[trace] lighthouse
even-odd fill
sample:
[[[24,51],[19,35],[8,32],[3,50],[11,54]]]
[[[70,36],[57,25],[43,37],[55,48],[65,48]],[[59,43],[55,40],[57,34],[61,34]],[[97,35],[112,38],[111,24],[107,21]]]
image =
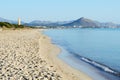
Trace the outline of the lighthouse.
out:
[[[19,17],[18,20],[18,25],[21,25],[21,21]]]

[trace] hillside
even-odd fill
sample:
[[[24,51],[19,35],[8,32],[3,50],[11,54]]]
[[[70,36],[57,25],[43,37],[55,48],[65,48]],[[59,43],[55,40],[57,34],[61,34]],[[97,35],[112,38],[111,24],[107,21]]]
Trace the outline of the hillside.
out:
[[[87,19],[83,17],[81,18],[76,20],[70,23],[62,25],[64,26],[77,27],[98,27],[98,25],[93,21],[89,19]]]
[[[26,24],[24,25],[31,26],[39,26],[37,27],[42,26],[53,27],[56,28],[54,27],[58,27],[62,28],[60,27],[65,28],[70,28],[74,27],[85,28],[120,28],[120,25],[119,24],[115,24],[111,22],[102,23],[100,22],[89,19],[82,17],[76,20],[66,21],[51,22],[49,21],[44,21],[36,20]]]
[[[56,22],[46,21],[35,20],[29,23],[27,23],[24,25],[31,26],[60,26],[64,24],[70,23],[72,21],[60,21]]]

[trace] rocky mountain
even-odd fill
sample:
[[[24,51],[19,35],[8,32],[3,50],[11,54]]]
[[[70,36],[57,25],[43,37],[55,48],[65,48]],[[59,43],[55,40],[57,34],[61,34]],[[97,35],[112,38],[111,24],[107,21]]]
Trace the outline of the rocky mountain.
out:
[[[76,20],[70,23],[64,24],[62,26],[77,27],[99,27],[95,22],[89,19],[87,19],[83,17],[81,18]]]
[[[120,25],[112,23],[112,22],[103,23],[96,21],[94,21],[83,17],[81,18],[76,20],[72,22],[67,24],[63,24],[62,26],[75,27],[88,28],[116,28],[120,27]]]

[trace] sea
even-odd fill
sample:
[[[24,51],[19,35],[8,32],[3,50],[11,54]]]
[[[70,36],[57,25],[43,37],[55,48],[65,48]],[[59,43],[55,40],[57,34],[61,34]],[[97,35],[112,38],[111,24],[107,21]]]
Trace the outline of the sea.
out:
[[[61,49],[61,53],[58,56],[58,57],[70,66],[80,71],[81,71],[89,76],[94,80],[120,80],[120,29],[116,29],[100,28],[72,28],[70,29],[48,29],[44,31],[44,34],[50,37],[52,41],[52,43],[56,45]]]

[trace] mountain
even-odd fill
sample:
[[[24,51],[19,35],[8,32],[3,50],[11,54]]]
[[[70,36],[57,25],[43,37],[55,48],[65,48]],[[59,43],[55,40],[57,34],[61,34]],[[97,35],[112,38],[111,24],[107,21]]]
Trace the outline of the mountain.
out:
[[[60,21],[56,22],[46,21],[35,20],[31,22],[24,25],[33,26],[60,26],[64,24],[70,23],[72,21],[62,21],[58,22]]]
[[[82,17],[80,19],[74,20],[74,21],[70,23],[64,24],[62,26],[72,27],[76,27],[87,28],[120,28],[120,25],[119,24],[115,24],[111,22],[103,23],[89,19]]]
[[[48,22],[43,21],[35,20],[31,22],[26,24],[26,25],[33,26],[37,26],[42,25],[50,23]]]
[[[81,18],[76,20],[72,22],[67,24],[63,24],[63,26],[78,27],[99,27],[94,21],[83,17]]]

